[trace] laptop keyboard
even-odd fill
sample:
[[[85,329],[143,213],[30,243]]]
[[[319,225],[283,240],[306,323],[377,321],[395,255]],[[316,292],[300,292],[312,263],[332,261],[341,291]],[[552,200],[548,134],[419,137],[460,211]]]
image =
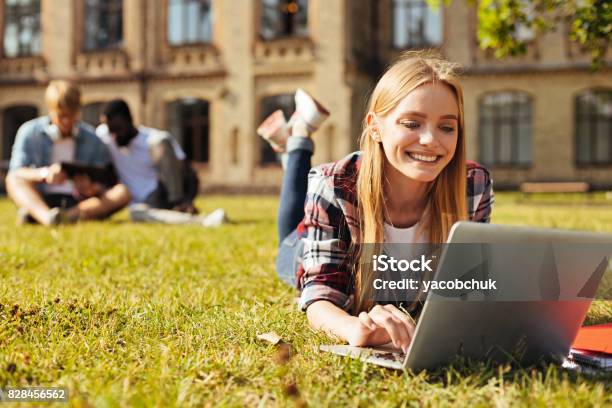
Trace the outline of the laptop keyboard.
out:
[[[405,354],[404,353],[382,352],[375,352],[371,354],[371,357],[377,358],[394,362],[403,362],[405,358]]]

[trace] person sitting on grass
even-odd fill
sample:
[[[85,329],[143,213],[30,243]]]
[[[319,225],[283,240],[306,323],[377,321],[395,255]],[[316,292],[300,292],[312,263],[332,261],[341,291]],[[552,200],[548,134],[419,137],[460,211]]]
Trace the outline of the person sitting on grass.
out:
[[[107,148],[96,136],[92,127],[80,121],[81,95],[78,87],[66,81],[55,80],[48,85],[45,95],[49,115],[37,118],[24,123],[18,130],[12,151],[6,183],[7,194],[19,206],[17,223],[21,224],[27,222],[36,222],[46,226],[74,222],[80,220],[105,218],[129,203],[129,193],[124,185],[104,186],[92,182],[87,176],[77,175],[70,181],[61,167],[60,162],[70,162],[99,167],[110,166],[110,158]]]
[[[135,127],[129,107],[123,99],[116,99],[107,103],[103,112],[101,125],[97,128],[96,133],[108,148],[121,182],[126,185],[131,195],[130,214],[133,221],[175,224],[200,224],[206,226],[218,226],[227,221],[224,210],[218,209],[205,217],[197,216],[198,212],[193,203],[198,191],[198,178],[186,159],[185,154],[174,138],[167,132],[142,126]]]
[[[359,250],[365,243],[444,243],[452,226],[458,220],[489,222],[493,203],[492,181],[487,170],[476,163],[466,161],[462,89],[455,71],[455,65],[432,53],[406,53],[385,72],[371,95],[360,141],[360,150],[336,162],[310,169],[314,145],[311,135],[329,114],[321,105],[302,91],[296,93],[296,112],[288,125],[277,111],[258,129],[258,133],[286,155],[278,216],[279,251],[276,264],[280,279],[300,290],[300,306],[313,328],[322,330],[355,346],[375,346],[392,342],[395,347],[406,351],[415,330],[413,319],[393,304],[377,304],[370,295],[373,276],[362,268],[366,260]],[[414,302],[407,310],[416,316],[420,305]]]

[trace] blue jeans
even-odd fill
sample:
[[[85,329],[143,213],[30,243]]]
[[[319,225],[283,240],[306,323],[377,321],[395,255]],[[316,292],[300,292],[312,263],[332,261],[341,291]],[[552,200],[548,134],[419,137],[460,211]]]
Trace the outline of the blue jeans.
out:
[[[303,244],[302,240],[298,238],[296,229],[304,216],[304,207],[308,184],[308,174],[311,168],[311,159],[314,149],[314,144],[311,138],[292,136],[287,140],[287,152],[284,158],[285,170],[281,190],[278,214],[278,232],[280,244],[276,261],[277,274],[281,280],[294,287],[296,286],[296,273],[301,263],[302,258]]]

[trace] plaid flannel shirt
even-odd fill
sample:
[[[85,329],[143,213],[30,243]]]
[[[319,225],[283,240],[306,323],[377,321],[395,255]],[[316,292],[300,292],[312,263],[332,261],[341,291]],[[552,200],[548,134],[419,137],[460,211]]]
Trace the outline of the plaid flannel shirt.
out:
[[[304,241],[302,260],[296,278],[298,288],[301,292],[300,306],[303,311],[316,300],[327,300],[348,312],[352,306],[353,292],[349,253],[351,238],[359,236],[360,230],[357,210],[356,182],[361,160],[360,152],[355,152],[338,161],[326,164],[310,169],[304,219],[297,228],[298,237]],[[469,220],[477,222],[489,222],[494,198],[491,179],[488,171],[476,162],[467,161],[467,191]]]

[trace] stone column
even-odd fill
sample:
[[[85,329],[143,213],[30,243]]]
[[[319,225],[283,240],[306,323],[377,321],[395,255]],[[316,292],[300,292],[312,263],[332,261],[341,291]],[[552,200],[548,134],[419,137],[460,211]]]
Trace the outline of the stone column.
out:
[[[237,181],[248,184],[253,178],[253,173],[256,163],[258,140],[254,130],[256,126],[255,119],[253,67],[252,62],[252,50],[255,32],[255,7],[239,6],[234,2],[215,2],[214,14],[218,27],[215,31],[214,45],[219,48],[223,65],[226,71],[226,78],[224,88],[211,111],[212,126],[211,131],[211,144],[213,148],[211,160],[212,179],[228,184]],[[237,162],[233,164],[231,158],[231,138],[236,138]]]
[[[54,78],[62,77],[66,78],[71,76],[73,69],[72,64],[76,41],[76,21],[74,11],[74,0],[41,0],[42,54],[47,64],[46,65],[49,77]]]

